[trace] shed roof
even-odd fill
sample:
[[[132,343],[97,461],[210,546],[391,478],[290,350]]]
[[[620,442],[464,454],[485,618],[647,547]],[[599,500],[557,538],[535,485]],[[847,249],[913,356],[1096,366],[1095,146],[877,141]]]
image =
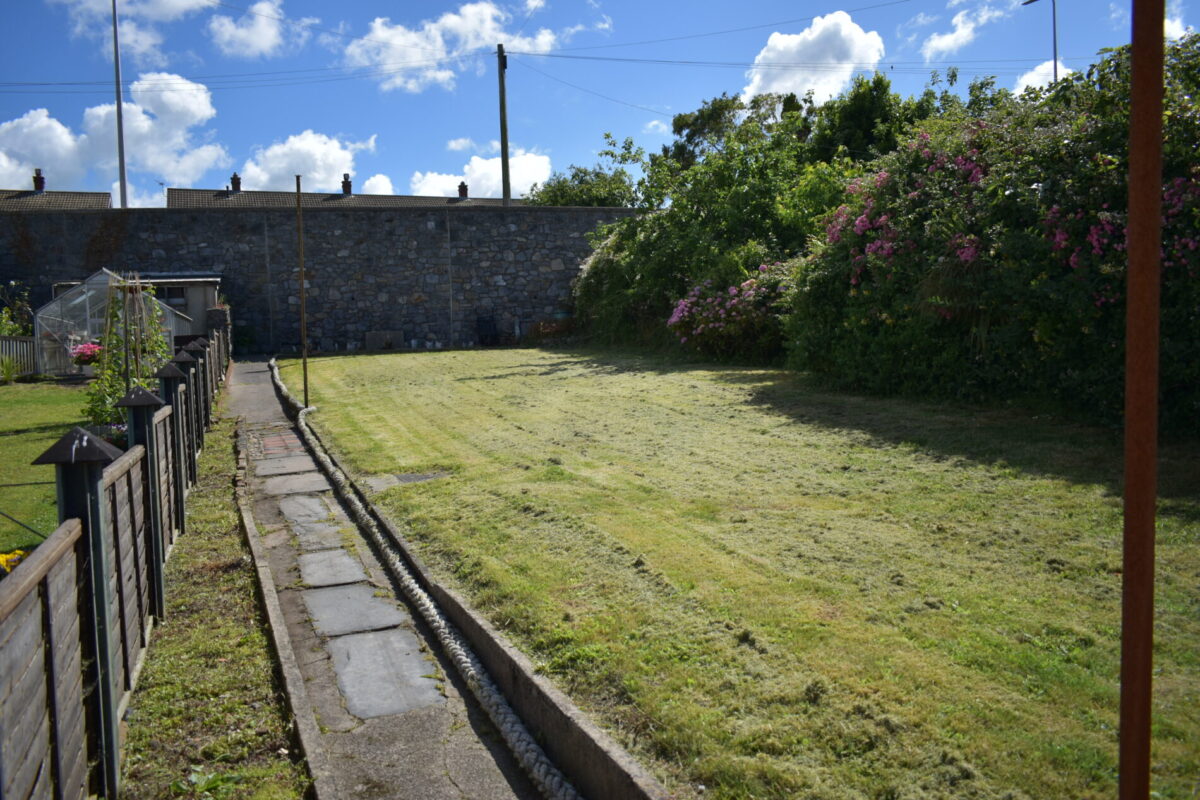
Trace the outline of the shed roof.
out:
[[[301,205],[305,208],[391,208],[406,207],[503,206],[503,201],[498,198],[470,198],[431,196],[352,194],[334,193],[301,193]],[[167,208],[295,208],[296,193],[284,191],[244,191],[167,188]],[[511,205],[523,205],[523,200],[510,200]]]

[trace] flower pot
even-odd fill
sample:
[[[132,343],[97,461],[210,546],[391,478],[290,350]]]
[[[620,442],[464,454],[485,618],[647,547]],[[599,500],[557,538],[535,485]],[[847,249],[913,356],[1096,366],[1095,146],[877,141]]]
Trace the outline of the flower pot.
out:
[[[81,374],[86,377],[95,377],[95,366],[92,364],[85,364],[80,366]]]

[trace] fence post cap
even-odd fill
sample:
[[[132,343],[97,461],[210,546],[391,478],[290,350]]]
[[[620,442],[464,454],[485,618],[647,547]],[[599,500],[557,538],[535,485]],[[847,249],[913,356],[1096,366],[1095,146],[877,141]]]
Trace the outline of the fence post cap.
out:
[[[158,378],[176,379],[185,377],[185,375],[173,362],[167,362],[152,376]]]
[[[35,465],[55,464],[109,463],[124,455],[123,451],[94,434],[77,426],[71,430],[31,463]]]
[[[158,408],[165,405],[165,401],[143,387],[135,387],[115,404],[118,407],[129,408],[144,408],[149,407]]]
[[[202,347],[207,347],[210,343],[208,339],[203,336],[199,336],[192,340],[191,344],[196,344]]]
[[[183,349],[182,349],[173,357],[172,361],[179,363],[194,363],[197,359]]]
[[[205,345],[200,344],[198,340],[193,340],[183,347],[184,351],[189,351],[196,352],[205,350]]]

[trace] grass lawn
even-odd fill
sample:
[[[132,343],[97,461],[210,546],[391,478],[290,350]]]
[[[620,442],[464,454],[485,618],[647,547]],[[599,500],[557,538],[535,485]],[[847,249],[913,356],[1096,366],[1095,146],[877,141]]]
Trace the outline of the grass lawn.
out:
[[[444,473],[442,477],[399,485],[376,497],[440,576],[460,590],[681,797],[928,798],[1107,798],[1115,795],[1121,560],[1120,441],[1113,433],[1026,414],[877,399],[822,391],[792,372],[676,363],[650,356],[595,351],[525,349],[334,357],[309,360],[314,423],[359,474]],[[1153,780],[1161,798],[1195,798],[1200,764],[1200,458],[1193,444],[1163,449],[1159,531]],[[300,383],[299,363],[288,362],[283,373],[293,388]]]
[[[83,385],[68,385],[52,383],[19,383],[0,386],[0,510],[47,536],[58,527],[55,481],[55,467],[51,465],[33,466],[29,463],[39,456],[73,426],[85,424],[82,413],[85,400]],[[0,554],[17,549],[32,549],[43,539],[0,515]]]
[[[188,531],[175,545],[166,569],[167,619],[154,630],[142,675],[129,707],[122,793],[123,798],[252,798],[256,800],[282,800],[303,798],[308,782],[303,767],[293,761],[289,719],[277,681],[265,622],[259,608],[254,566],[239,529],[232,482],[235,466],[231,421],[225,421],[209,432],[200,464],[199,481],[188,496]]]

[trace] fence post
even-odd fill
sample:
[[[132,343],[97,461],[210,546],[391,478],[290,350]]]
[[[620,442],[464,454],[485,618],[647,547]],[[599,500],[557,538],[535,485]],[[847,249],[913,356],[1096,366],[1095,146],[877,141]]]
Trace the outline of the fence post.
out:
[[[188,351],[182,349],[173,357],[173,362],[185,373],[182,385],[188,392],[186,406],[185,446],[184,451],[188,468],[189,484],[194,484],[197,479],[197,463],[196,458],[199,447],[199,436],[197,432],[199,425],[196,396],[197,395],[196,360]]]
[[[184,453],[184,441],[186,421],[185,416],[180,409],[179,401],[180,383],[184,380],[185,376],[175,363],[168,362],[154,374],[160,380],[161,396],[172,409],[170,428],[173,454],[171,479],[173,483],[175,500],[174,509],[174,523],[179,536],[184,535],[186,517],[184,505],[187,476],[187,464]]]
[[[55,464],[59,516],[60,522],[76,517],[82,520],[87,551],[87,562],[85,604],[90,605],[91,619],[85,614],[80,633],[87,639],[85,665],[97,689],[89,696],[96,760],[100,765],[103,797],[116,800],[119,787],[119,724],[117,713],[119,695],[114,682],[113,657],[113,633],[109,627],[109,614],[113,603],[109,582],[110,567],[107,549],[102,484],[104,466],[122,455],[119,449],[77,426],[35,460],[33,464]]]
[[[154,432],[153,417],[156,411],[164,405],[163,400],[142,387],[135,387],[117,403],[117,407],[129,409],[128,426],[130,447],[141,443],[146,451],[144,474],[146,481],[143,493],[147,500],[150,542],[150,570],[151,606],[155,619],[162,620],[165,614],[164,564],[162,491],[159,469],[159,444]]]
[[[197,402],[199,427],[197,431],[199,444],[202,449],[209,418],[209,402],[210,390],[208,376],[206,349],[198,340],[194,340],[183,349],[190,353],[196,361],[197,371],[196,376],[197,380],[196,384],[197,388],[196,397]]]

